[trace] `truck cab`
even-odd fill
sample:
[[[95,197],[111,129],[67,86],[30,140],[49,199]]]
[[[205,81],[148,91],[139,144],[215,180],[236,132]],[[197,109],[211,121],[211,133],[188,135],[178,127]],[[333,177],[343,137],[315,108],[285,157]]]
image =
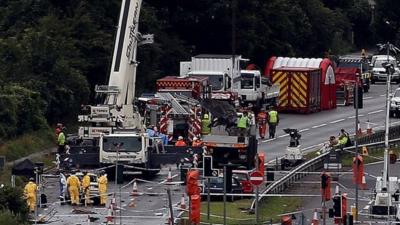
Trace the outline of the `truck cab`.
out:
[[[102,134],[99,139],[100,155],[100,164],[113,164],[117,160],[121,163],[126,164],[144,165],[147,161],[145,157],[147,148],[150,146],[149,139],[147,135],[134,133],[114,133],[112,134]]]
[[[262,104],[267,104],[269,99],[275,99],[279,94],[279,87],[275,85],[272,85],[268,78],[262,77],[260,71],[256,70],[240,70],[240,81],[234,84],[234,89],[236,89],[242,106],[246,106],[250,103],[260,106]],[[269,105],[274,105],[271,101]]]

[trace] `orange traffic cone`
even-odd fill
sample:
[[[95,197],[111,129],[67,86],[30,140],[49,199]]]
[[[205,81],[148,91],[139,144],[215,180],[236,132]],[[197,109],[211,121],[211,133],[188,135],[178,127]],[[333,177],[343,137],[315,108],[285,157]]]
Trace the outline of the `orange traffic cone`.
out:
[[[362,131],[361,127],[360,122],[358,122],[357,127],[357,135],[362,135]]]
[[[361,188],[362,190],[366,190],[367,188],[365,175],[362,176],[362,181]]]
[[[111,199],[111,203],[110,206],[111,204],[114,209],[116,208],[116,200],[115,196]]]
[[[367,134],[370,134],[368,135],[372,134],[372,128],[370,123],[368,119],[367,124]]]
[[[108,212],[106,218],[106,220],[107,224],[111,224],[113,221],[113,207],[111,204],[108,208]]]
[[[180,206],[180,210],[183,211],[186,209],[185,196],[186,195],[182,194]]]
[[[167,178],[167,182],[172,182],[172,177],[171,168],[169,168],[168,177]]]
[[[312,222],[311,224],[314,225],[319,225],[319,222],[318,213],[316,209],[314,211]]]
[[[366,146],[363,146],[362,149],[362,155],[364,156],[368,156],[368,150]]]
[[[130,203],[129,206],[129,207],[133,208],[136,207],[135,200],[135,198],[132,198]]]
[[[335,195],[336,195],[340,194],[339,187],[340,186],[336,186],[335,189]]]
[[[135,179],[133,183],[133,187],[131,195],[134,196],[138,196],[139,195],[138,190],[136,179]]]

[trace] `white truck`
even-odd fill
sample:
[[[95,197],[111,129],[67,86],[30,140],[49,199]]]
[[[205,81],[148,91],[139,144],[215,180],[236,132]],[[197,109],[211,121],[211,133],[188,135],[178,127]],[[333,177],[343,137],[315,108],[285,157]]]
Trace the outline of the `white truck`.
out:
[[[180,76],[206,76],[209,80],[211,86],[213,99],[229,100],[233,101],[238,105],[246,106],[250,103],[259,107],[263,105],[275,105],[279,95],[279,86],[270,84],[267,78],[261,76],[260,71],[254,70],[242,70],[242,65],[249,61],[248,59],[244,59],[239,55],[209,55],[203,54],[192,57],[190,61],[185,61],[180,63]]]

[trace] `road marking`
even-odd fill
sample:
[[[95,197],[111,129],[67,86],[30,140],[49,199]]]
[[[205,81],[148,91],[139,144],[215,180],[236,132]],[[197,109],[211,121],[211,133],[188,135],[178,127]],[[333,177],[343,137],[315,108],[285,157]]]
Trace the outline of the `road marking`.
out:
[[[354,119],[355,117],[356,116],[352,116],[348,117],[348,119]]]
[[[303,129],[298,132],[304,132],[310,130],[309,128],[305,128],[307,129]]]
[[[373,98],[374,97],[368,96],[370,97],[364,97],[363,100],[365,100]]]
[[[364,117],[365,115],[364,114],[360,114],[360,115],[357,116],[359,117]]]
[[[380,95],[380,97],[385,97],[386,95],[387,94],[384,94]]]
[[[383,110],[376,110],[378,111],[369,112],[368,115],[379,113],[385,111]]]
[[[322,143],[314,145],[301,149],[301,152],[305,152],[310,149],[311,149],[315,150],[313,148],[319,147],[324,145],[324,143]]]
[[[346,120],[344,119],[339,119],[337,120],[329,122],[332,124],[340,122]]]
[[[284,137],[289,136],[289,134],[285,134],[277,137],[280,138]]]
[[[321,124],[319,125],[314,126],[311,128],[317,128],[322,127],[328,125],[326,124]]]

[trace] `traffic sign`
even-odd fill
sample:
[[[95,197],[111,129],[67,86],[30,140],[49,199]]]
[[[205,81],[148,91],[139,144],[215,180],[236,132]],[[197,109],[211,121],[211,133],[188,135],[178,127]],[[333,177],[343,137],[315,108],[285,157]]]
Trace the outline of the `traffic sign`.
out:
[[[250,174],[250,181],[253,185],[258,186],[262,184],[264,180],[264,178],[261,172],[257,171],[255,171]]]

